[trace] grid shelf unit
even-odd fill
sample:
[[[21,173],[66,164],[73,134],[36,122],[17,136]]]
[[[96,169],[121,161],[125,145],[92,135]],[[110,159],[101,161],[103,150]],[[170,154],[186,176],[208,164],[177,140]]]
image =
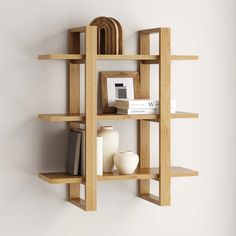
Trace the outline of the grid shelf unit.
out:
[[[51,122],[69,122],[69,128],[72,129],[80,126],[81,123],[85,125],[85,151],[86,155],[85,172],[85,176],[71,176],[64,172],[46,173],[40,173],[38,177],[51,184],[67,184],[69,188],[68,195],[69,201],[82,209],[86,211],[94,211],[97,209],[96,202],[96,189],[97,181],[120,180],[139,180],[139,197],[155,204],[162,206],[170,205],[171,201],[171,177],[180,177],[197,176],[199,172],[181,167],[171,167],[171,119],[182,118],[199,118],[197,113],[182,112],[170,113],[170,101],[171,95],[170,86],[171,78],[170,73],[172,60],[197,60],[199,56],[193,55],[171,55],[170,42],[170,28],[157,28],[142,30],[138,31],[139,55],[97,55],[97,26],[86,26],[70,29],[68,30],[68,54],[49,54],[39,55],[37,59],[44,60],[66,60],[68,65],[68,109],[66,114],[38,114],[39,119]],[[139,98],[146,99],[150,98],[150,64],[159,64],[159,90],[160,114],[156,115],[131,115],[101,114],[97,113],[97,94],[96,71],[96,60],[136,60],[140,76],[139,81]],[[139,135],[138,139],[140,160],[138,169],[131,175],[123,175],[115,171],[111,173],[105,173],[100,176],[96,176],[96,147],[97,125],[97,120],[131,120],[137,120],[138,123]],[[150,168],[150,122],[159,122],[159,168]],[[85,114],[80,113],[80,65],[85,63]],[[150,34],[159,33],[159,55],[150,55]],[[150,193],[150,180],[155,180],[159,182],[159,196],[155,196]],[[82,33],[85,35],[85,54],[80,54],[80,42]],[[85,185],[85,200],[80,197],[80,184]]]

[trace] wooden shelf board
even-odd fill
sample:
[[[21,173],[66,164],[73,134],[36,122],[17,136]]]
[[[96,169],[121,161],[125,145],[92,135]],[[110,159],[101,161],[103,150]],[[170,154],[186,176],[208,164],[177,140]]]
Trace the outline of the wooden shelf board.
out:
[[[97,55],[97,60],[136,60],[147,61],[147,63],[154,64],[158,64],[159,62],[159,55],[134,55],[124,54],[122,55]],[[46,54],[42,55],[39,55],[38,58],[40,60],[83,60],[85,59],[85,55],[81,54]],[[198,58],[198,56],[194,55],[172,55],[171,58],[171,60],[197,60]]]
[[[46,54],[42,55],[39,55],[38,58],[40,60],[78,60],[85,59],[85,55],[77,54]]]
[[[81,33],[86,31],[86,26],[80,26],[82,27],[77,27],[69,29],[70,32],[73,33]]]
[[[137,169],[134,174],[127,175],[119,174],[119,172],[115,171],[111,173],[105,173],[101,176],[97,176],[97,180],[99,181],[118,180],[128,180],[149,179],[154,179],[158,180],[159,178],[159,168],[144,168],[140,169]],[[62,184],[81,183],[85,181],[85,177],[83,176],[73,176],[68,174],[64,172],[57,172],[55,173],[40,173],[39,176],[42,179],[51,184]],[[181,167],[171,167],[171,176],[174,177],[181,177],[198,176],[198,172],[193,170],[188,169]]]
[[[156,33],[160,33],[160,29],[162,28],[150,28],[152,29],[147,29],[139,30],[138,32],[142,34],[149,34]]]
[[[97,120],[126,120],[130,119],[137,120],[149,120],[158,121],[159,119],[159,114],[155,115],[128,115],[110,114],[98,114],[97,116]],[[38,117],[39,119],[51,122],[66,122],[79,121],[84,122],[85,118],[84,114],[76,114],[72,115],[60,114],[39,114]],[[197,113],[193,113],[183,112],[177,111],[179,112],[173,113],[171,114],[171,118],[175,119],[178,118],[198,118],[198,114]]]
[[[71,203],[80,208],[84,210],[86,210],[86,207],[85,200],[80,198],[73,198],[69,200]]]
[[[100,60],[158,60],[159,58],[159,56],[157,55],[130,55],[126,54],[128,55],[122,54],[124,55],[97,55],[97,59]]]
[[[82,114],[73,115],[59,114],[39,114],[38,117],[39,119],[51,122],[65,122],[80,121],[84,121],[84,115]]]
[[[105,114],[98,114],[97,119],[100,120],[126,120],[130,119],[137,120],[142,119],[146,120],[147,118],[147,120],[152,119],[158,119],[158,116],[160,115],[150,115],[146,114],[142,115],[128,115],[112,114],[107,114],[103,113]]]
[[[171,58],[173,60],[198,60],[199,58],[199,56],[197,55],[172,55]]]
[[[106,55],[100,54],[102,55],[97,55],[97,60],[158,60],[160,56],[156,55],[128,55],[130,54],[124,55],[109,55],[111,54]],[[39,54],[38,59],[43,60],[78,60],[85,59],[85,55],[81,54],[43,54],[45,55],[40,55]]]
[[[156,196],[152,194],[140,194],[139,197],[143,199],[153,203],[157,205],[160,205],[160,201],[159,197]]]

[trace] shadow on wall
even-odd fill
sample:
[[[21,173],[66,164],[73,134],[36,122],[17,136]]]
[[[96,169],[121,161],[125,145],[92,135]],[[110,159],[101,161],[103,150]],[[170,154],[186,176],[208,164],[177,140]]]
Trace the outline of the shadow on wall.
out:
[[[38,125],[38,145],[40,156],[38,156],[38,168],[39,172],[42,172],[65,171],[66,163],[66,155],[67,139],[67,135],[68,133],[66,128],[64,124],[54,124],[48,123],[41,121],[36,121],[38,122],[37,127]]]

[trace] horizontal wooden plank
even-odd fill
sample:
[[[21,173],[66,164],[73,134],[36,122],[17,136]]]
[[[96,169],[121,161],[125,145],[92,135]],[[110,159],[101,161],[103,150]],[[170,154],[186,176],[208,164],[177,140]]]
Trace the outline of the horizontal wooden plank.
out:
[[[39,55],[38,58],[40,60],[76,60],[85,59],[85,55],[79,54],[46,54],[42,55]]]
[[[138,32],[142,34],[148,34],[159,33],[161,28],[149,28],[151,29],[147,29],[139,30]]]
[[[146,120],[153,119],[158,119],[158,116],[160,115],[151,115],[147,114],[139,115],[129,115],[113,114],[98,114],[97,119],[100,120],[130,120],[130,119],[137,120],[141,120],[141,119],[145,120],[148,119]]]
[[[85,178],[80,176],[74,176],[70,175],[65,172],[55,172],[53,173],[40,173],[39,176],[42,179],[51,184],[72,183],[81,183],[85,181]]]
[[[120,172],[116,171],[109,173],[104,173],[104,175],[97,176],[97,180],[99,181],[118,180],[125,180],[150,179],[154,179],[158,180],[159,178],[159,168],[143,168],[141,169],[137,169],[133,174],[127,175],[120,174],[118,173]],[[42,179],[51,184],[58,184],[77,183],[81,183],[85,181],[85,180],[84,176],[73,176],[68,174],[64,172],[58,172],[54,173],[40,173],[39,176]],[[197,176],[199,172],[181,167],[171,167],[171,176],[174,177],[180,177]]]
[[[97,55],[97,59],[100,60],[157,60],[159,59],[159,55]]]
[[[185,177],[196,176],[200,175],[198,173],[198,171],[193,170],[182,167],[176,166],[178,167],[171,167],[171,177]]]
[[[179,60],[198,60],[199,58],[199,56],[195,55],[172,55],[171,58],[172,61]],[[159,64],[160,61],[159,58],[156,60],[142,60],[142,63],[145,64]]]
[[[85,32],[86,28],[86,26],[81,26],[83,27],[77,27],[69,29],[70,32],[73,33],[80,33]]]
[[[85,200],[80,198],[73,198],[69,200],[71,203],[80,208],[84,210],[86,210],[86,207]]]
[[[39,114],[38,117],[39,119],[51,122],[63,122],[80,121],[84,121],[85,117],[85,116],[81,114],[74,115],[58,114]]]
[[[97,60],[158,60],[160,56],[156,55],[105,55],[101,54],[103,55],[97,55]],[[43,54],[45,55],[40,55],[39,54],[38,59],[43,60],[83,60],[85,59],[85,55],[81,54]]]
[[[126,54],[128,55],[97,55],[97,60],[139,60],[146,64],[158,64],[159,62],[159,55],[130,55]],[[76,63],[84,63],[85,57],[85,55],[79,54],[46,54],[42,55],[39,55],[38,58],[40,60],[76,60]],[[171,58],[173,60],[197,60],[199,56],[195,55],[172,55]]]
[[[176,111],[178,112],[174,113],[171,114],[171,118],[198,118],[199,116],[199,114],[198,113],[194,113],[188,112]]]
[[[160,202],[159,197],[156,196],[152,194],[140,194],[139,197],[145,200],[153,203],[157,205],[160,205]]]
[[[128,115],[110,114],[98,114],[97,119],[100,120],[128,120],[126,119],[142,120],[159,121],[159,114],[155,115]],[[176,113],[172,113],[171,116],[171,118],[175,119],[176,118],[198,118],[198,114],[197,113],[193,113],[183,112],[177,111]]]
[[[199,58],[199,56],[197,55],[171,55],[171,60],[198,60]]]
[[[155,115],[130,115],[110,114],[98,114],[97,116],[97,120],[146,120],[154,121],[158,122],[159,120],[159,114]],[[76,114],[72,115],[62,114],[39,114],[38,117],[39,119],[51,122],[67,122],[76,121],[85,122],[85,115],[83,114]],[[177,111],[179,112],[173,113],[171,114],[171,118],[175,119],[178,118],[197,118],[200,116],[196,113],[183,112]]]

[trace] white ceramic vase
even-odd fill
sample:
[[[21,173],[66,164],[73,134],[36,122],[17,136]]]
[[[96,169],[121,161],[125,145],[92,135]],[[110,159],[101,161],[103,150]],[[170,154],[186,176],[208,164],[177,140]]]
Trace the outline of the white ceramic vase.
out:
[[[132,151],[124,151],[126,152],[121,152],[117,153],[114,157],[114,162],[116,167],[121,174],[132,174],[135,170],[136,169],[139,162],[139,158],[137,154]]]
[[[98,136],[104,137],[103,138],[103,172],[112,172],[114,165],[113,156],[118,152],[119,138],[119,133],[111,126],[102,126],[104,127],[100,127],[100,129],[98,132]]]

